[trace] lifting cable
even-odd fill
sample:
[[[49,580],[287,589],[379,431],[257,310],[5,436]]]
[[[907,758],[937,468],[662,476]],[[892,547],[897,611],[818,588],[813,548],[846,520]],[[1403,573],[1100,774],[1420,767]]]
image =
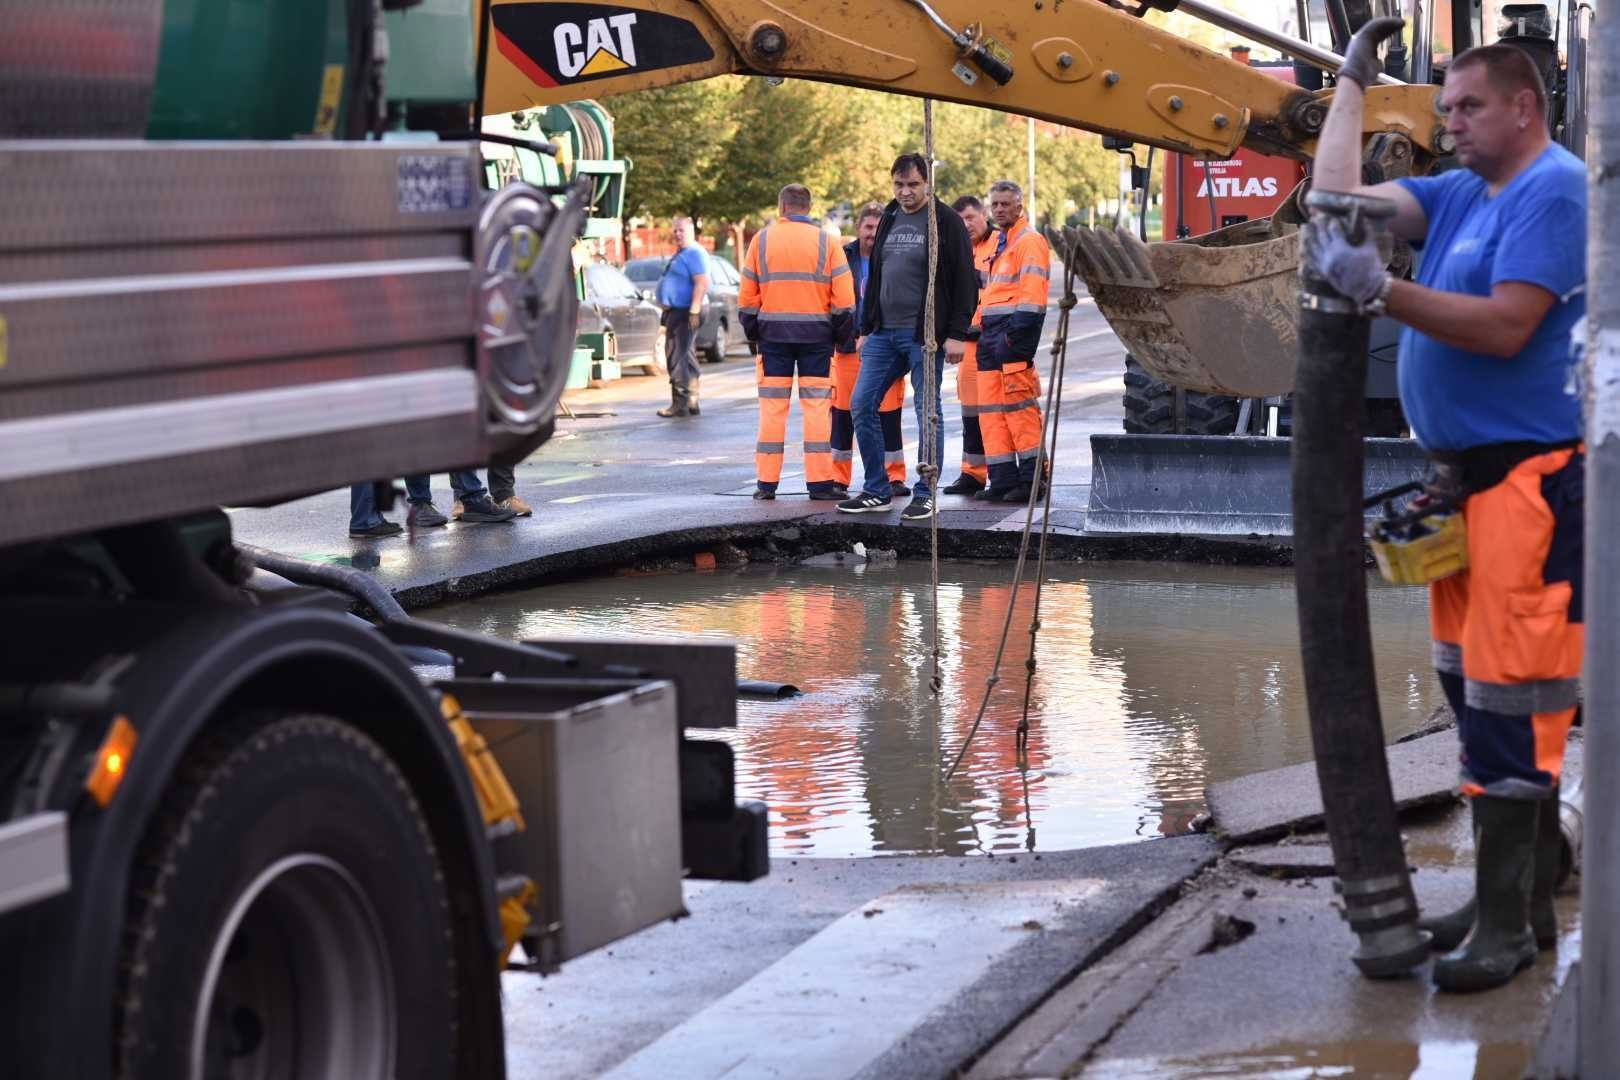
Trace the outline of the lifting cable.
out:
[[[1021,770],[1027,753],[1030,705],[1040,622],[1040,603],[1046,567],[1051,515],[1052,480],[1062,399],[1070,315],[1078,301],[1074,290],[1079,254],[1070,234],[1044,230],[1049,243],[1064,257],[1063,294],[1059,302],[1060,315],[1051,349],[1053,364],[1047,391],[1041,441],[1038,447],[1035,467],[1036,483],[1031,489],[1011,591],[991,672],[986,678],[984,691],[973,722],[958,753],[943,775],[948,781],[960,765],[980,727],[997,684],[1027,559],[1033,527],[1033,514],[1038,495],[1044,496],[1033,609],[1029,631],[1030,647],[1025,663],[1026,679],[1022,712],[1016,735],[1016,746]]]
[[[937,444],[943,456],[939,390],[940,373],[936,369],[938,345],[935,328],[939,238],[934,176],[933,100],[924,98],[924,155],[926,162],[927,247],[928,263],[924,305],[923,378],[924,403],[918,473],[928,487],[934,510],[929,516],[931,559],[930,638],[932,658],[931,690],[937,698],[943,687],[942,657],[939,622],[939,541],[938,520],[940,463],[933,460],[932,454]]]

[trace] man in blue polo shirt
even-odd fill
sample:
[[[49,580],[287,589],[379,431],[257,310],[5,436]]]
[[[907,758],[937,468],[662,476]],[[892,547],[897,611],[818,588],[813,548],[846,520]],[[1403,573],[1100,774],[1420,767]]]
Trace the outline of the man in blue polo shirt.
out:
[[[1394,233],[1424,245],[1417,281],[1394,279],[1369,240],[1356,244],[1335,221],[1313,221],[1306,230],[1312,261],[1342,295],[1405,323],[1399,358],[1400,397],[1414,434],[1444,475],[1458,476],[1468,540],[1468,568],[1430,585],[1436,671],[1460,724],[1462,791],[1470,797],[1476,842],[1476,898],[1456,912],[1422,921],[1441,956],[1432,978],[1442,990],[1478,990],[1500,985],[1557,943],[1552,897],[1560,852],[1558,785],[1566,735],[1576,715],[1584,637],[1582,622],[1583,464],[1581,403],[1572,389],[1571,331],[1584,314],[1586,175],[1582,161],[1549,140],[1545,89],[1535,64],[1511,44],[1477,48],[1454,59],[1439,99],[1462,168],[1427,177],[1359,187],[1363,92],[1381,69],[1375,47],[1401,20],[1370,22],[1350,45],[1319,144],[1314,184],[1325,190],[1365,192],[1395,203]]]
[[[657,286],[657,301],[663,309],[662,320],[666,337],[666,362],[672,393],[671,404],[657,413],[661,418],[699,416],[698,393],[699,370],[695,356],[695,339],[701,321],[709,283],[707,255],[695,242],[692,220],[686,217],[675,217],[671,228],[678,251],[667,263]]]

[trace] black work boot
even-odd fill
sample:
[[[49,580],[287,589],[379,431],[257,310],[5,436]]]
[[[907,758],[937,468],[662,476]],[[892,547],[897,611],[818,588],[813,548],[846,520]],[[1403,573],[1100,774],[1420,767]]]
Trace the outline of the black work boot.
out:
[[[1539,950],[1548,951],[1557,948],[1557,919],[1553,901],[1559,877],[1563,843],[1560,815],[1559,787],[1554,784],[1552,797],[1539,802],[1530,911],[1530,924]]]
[[[671,418],[686,417],[690,415],[690,411],[688,403],[689,397],[686,387],[671,382],[671,404],[667,407],[657,411],[658,416],[664,418]]]
[[[1460,948],[1435,960],[1432,979],[1440,990],[1476,992],[1506,984],[1517,972],[1533,963],[1538,949],[1528,922],[1539,812],[1544,801],[1482,796],[1472,798],[1477,841],[1476,858],[1476,915],[1474,927]]]

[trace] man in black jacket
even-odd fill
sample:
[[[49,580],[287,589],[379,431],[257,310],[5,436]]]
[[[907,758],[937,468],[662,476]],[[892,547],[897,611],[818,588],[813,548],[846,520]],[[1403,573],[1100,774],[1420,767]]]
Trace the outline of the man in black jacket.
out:
[[[940,391],[944,362],[961,362],[978,292],[970,239],[960,217],[928,190],[926,159],[915,153],[900,156],[890,171],[896,197],[885,210],[874,245],[860,321],[861,370],[852,398],[853,423],[865,474],[862,492],[838,505],[838,510],[851,513],[887,511],[891,505],[879,408],[891,382],[910,372],[919,429],[919,478],[912,501],[901,515],[906,520],[928,519],[935,513],[936,496],[920,466],[927,462],[937,471],[943,455],[943,432],[936,426],[933,440],[926,439],[928,410],[941,419]],[[926,391],[923,350],[929,258],[928,213],[933,212],[938,235],[933,334],[938,351],[927,360],[934,365],[934,392],[931,399]]]

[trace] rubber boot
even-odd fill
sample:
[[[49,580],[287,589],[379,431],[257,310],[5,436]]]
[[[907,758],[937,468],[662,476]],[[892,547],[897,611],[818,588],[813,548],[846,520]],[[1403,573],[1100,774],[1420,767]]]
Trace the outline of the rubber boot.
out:
[[[1559,874],[1563,843],[1560,815],[1559,789],[1555,784],[1551,798],[1539,802],[1530,911],[1530,924],[1539,950],[1548,951],[1555,949],[1557,944],[1557,919],[1553,901]]]
[[[1417,925],[1419,929],[1431,933],[1430,949],[1437,953],[1449,953],[1460,946],[1474,925],[1477,904],[1471,896],[1462,906],[1450,912],[1438,916],[1419,918]],[[1472,829],[1477,853],[1480,841],[1478,816],[1473,813],[1474,799],[1470,799],[1470,811],[1473,818]]]
[[[1476,921],[1462,947],[1435,960],[1432,979],[1438,988],[1449,991],[1478,991],[1506,984],[1517,972],[1533,963],[1538,949],[1528,922],[1539,813],[1544,801],[1482,796],[1473,797],[1477,841],[1476,860]]]
[[[698,378],[693,378],[686,388],[687,409],[690,416],[699,416],[700,412],[698,396]]]
[[[671,382],[671,404],[667,407],[657,411],[658,416],[664,418],[676,418],[689,416],[688,393],[685,387]]]

